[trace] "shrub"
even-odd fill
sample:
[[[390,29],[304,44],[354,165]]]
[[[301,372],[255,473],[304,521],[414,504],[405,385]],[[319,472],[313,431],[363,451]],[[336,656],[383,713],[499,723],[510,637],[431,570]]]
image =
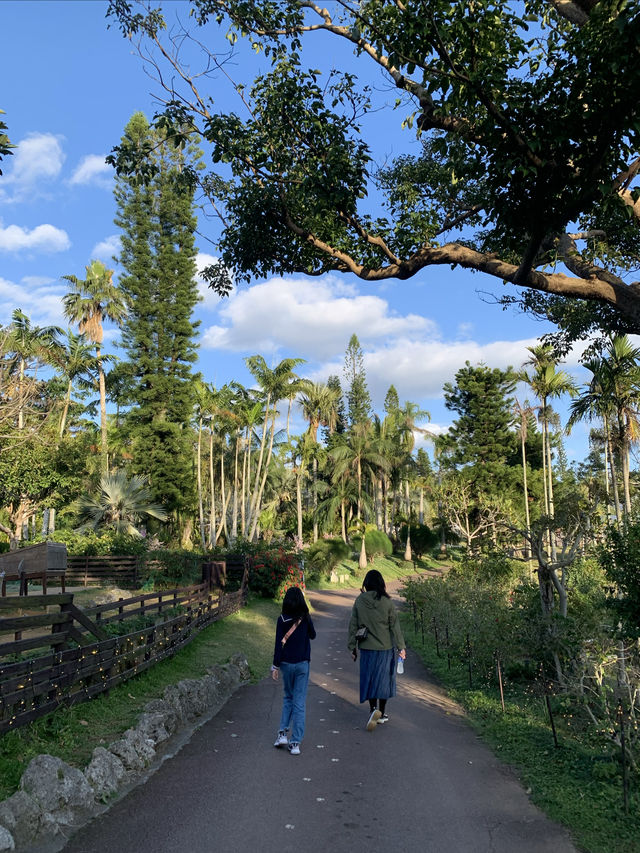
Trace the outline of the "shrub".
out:
[[[94,532],[79,533],[72,530],[55,530],[53,541],[66,545],[68,554],[76,556],[135,555],[144,554],[147,549],[147,541],[143,538],[135,538],[107,531],[98,534]],[[25,544],[33,544],[33,542],[26,542]],[[39,539],[35,541],[45,541]]]
[[[384,532],[374,528],[368,528],[365,533],[365,547],[368,560],[371,561],[377,556],[390,556],[393,552],[393,547],[390,539]],[[352,547],[358,555],[360,551],[362,536],[355,536],[352,540]]]
[[[343,560],[349,559],[351,552],[351,547],[345,543],[339,538],[335,539],[325,539],[319,540],[308,548],[305,561],[307,574],[309,578],[317,578],[323,575],[329,575],[332,570]]]
[[[510,586],[516,581],[522,570],[521,564],[511,559],[503,553],[497,551],[472,557],[465,554],[457,566],[453,570],[453,574],[457,573],[466,577],[472,582],[493,585],[502,588]]]
[[[156,550],[148,554],[146,561],[146,570],[148,574],[147,585],[152,585],[154,589],[170,588],[200,583],[202,574],[202,556],[189,551],[181,550]]]
[[[297,553],[287,552],[282,546],[271,549],[263,548],[247,556],[249,573],[249,587],[251,591],[268,598],[282,599],[286,590],[292,586],[299,586],[304,589],[304,573],[299,563]]]
[[[416,557],[420,558],[439,544],[440,538],[438,533],[427,526],[423,524],[411,525],[410,532],[410,541],[412,552]],[[407,526],[403,525],[400,532],[400,539],[404,546],[406,546],[407,534]]]

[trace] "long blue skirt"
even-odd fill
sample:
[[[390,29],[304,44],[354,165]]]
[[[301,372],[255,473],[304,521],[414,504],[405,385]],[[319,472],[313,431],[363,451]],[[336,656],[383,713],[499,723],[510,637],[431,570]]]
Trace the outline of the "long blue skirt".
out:
[[[396,657],[394,648],[386,650],[360,650],[360,703],[364,702],[369,699],[387,699],[396,696]]]

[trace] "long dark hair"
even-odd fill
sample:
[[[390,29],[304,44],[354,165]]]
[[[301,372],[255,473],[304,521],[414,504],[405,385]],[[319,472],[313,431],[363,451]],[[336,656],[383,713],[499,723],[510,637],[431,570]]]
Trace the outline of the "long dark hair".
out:
[[[372,591],[376,593],[375,598],[380,600],[383,596],[388,598],[390,597],[386,591],[386,587],[384,579],[381,573],[377,570],[369,570],[365,576],[362,586],[363,590],[368,591]]]
[[[305,600],[304,595],[300,587],[295,586],[288,588],[285,594],[282,605],[282,615],[294,618],[303,618],[309,615],[309,609]]]

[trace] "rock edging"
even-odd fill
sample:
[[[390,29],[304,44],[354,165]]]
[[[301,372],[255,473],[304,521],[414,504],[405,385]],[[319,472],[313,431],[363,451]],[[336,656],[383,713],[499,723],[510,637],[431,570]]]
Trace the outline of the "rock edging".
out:
[[[228,665],[211,667],[203,678],[183,680],[166,688],[162,698],[148,701],[136,725],[107,747],[95,747],[90,764],[82,771],[53,756],[40,754],[30,762],[21,779],[19,790],[0,804],[0,851],[24,851],[50,843],[53,850],[57,838],[63,844],[72,832],[105,808],[107,802],[136,784],[149,770],[150,766],[176,740],[179,733],[207,720],[221,709],[232,694],[250,676],[248,662],[243,654],[232,655]]]

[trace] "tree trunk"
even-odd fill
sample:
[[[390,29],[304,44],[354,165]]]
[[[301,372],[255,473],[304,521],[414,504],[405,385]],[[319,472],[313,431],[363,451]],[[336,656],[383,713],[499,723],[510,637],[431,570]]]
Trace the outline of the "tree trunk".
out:
[[[253,517],[249,534],[249,541],[253,541],[257,528],[260,511],[260,508],[268,474],[269,466],[271,459],[275,432],[276,408],[274,407],[272,418],[271,431],[268,451],[263,473],[262,480],[260,484],[253,513]]]
[[[209,435],[209,467],[210,489],[209,533],[209,547],[214,548],[216,544],[215,530],[216,520],[215,516],[216,510],[214,468],[213,455],[213,424],[211,424]]]
[[[628,422],[623,422],[621,417],[619,421],[620,437],[620,450],[622,471],[624,495],[624,502],[625,516],[628,517],[631,512],[630,483],[629,458],[630,451],[629,444],[629,437]]]
[[[238,464],[239,444],[240,436],[238,431],[236,431],[235,449],[234,458],[234,474],[233,493],[232,516],[232,526],[231,533],[232,541],[237,540],[238,516]]]
[[[266,400],[265,413],[258,462],[256,470],[253,488],[249,504],[249,510],[247,520],[247,525],[249,529],[255,530],[254,518],[256,514],[256,510],[260,485],[260,480],[266,444],[267,428],[270,412],[270,395],[268,395]],[[275,421],[275,411],[272,419]],[[248,539],[252,538],[250,533]]]
[[[301,462],[296,473],[296,499],[297,521],[298,546],[302,548],[303,538],[303,522],[302,499],[302,486],[303,466]]]
[[[408,524],[407,529],[407,538],[405,550],[404,555],[404,560],[408,562],[412,561],[412,555],[410,539],[410,527]]]
[[[225,540],[228,545],[229,541],[229,538],[227,526],[227,510],[229,498],[226,495],[224,465],[224,447],[221,451],[220,466],[221,494],[221,499],[223,507],[223,511],[221,521],[221,525],[225,535]]]
[[[246,484],[249,476],[251,435],[249,427],[247,429],[247,434],[245,437],[245,445],[243,453],[242,476],[241,503],[241,518],[240,520],[242,538],[246,537]]]
[[[106,391],[104,370],[103,370],[100,347],[96,347],[96,356],[98,368],[99,380],[100,409],[101,431],[101,467],[103,474],[107,474],[109,469],[108,454],[107,421],[106,408]]]
[[[23,411],[24,407],[24,401],[23,388],[24,382],[25,362],[23,358],[20,358],[20,363],[18,385],[18,430],[22,430],[24,426],[24,415]]]
[[[64,432],[69,411],[72,391],[72,381],[70,380],[68,384],[67,395],[66,393],[65,401],[59,431],[59,438],[62,439]]]
[[[181,544],[182,548],[186,550],[190,549],[191,545],[191,536],[193,529],[193,521],[191,517],[188,517],[185,522],[182,532],[181,537]]]
[[[318,465],[316,452],[316,448],[314,445],[314,454],[312,463],[313,479],[313,487],[312,502],[313,508],[312,512],[313,518],[313,541],[314,543],[318,541],[318,528],[317,513],[318,505],[317,482]]]
[[[390,533],[390,527],[388,507],[387,494],[388,492],[386,475],[383,473],[381,476],[382,504],[383,520],[383,527],[384,531],[388,536]]]
[[[367,568],[367,557],[365,543],[365,534],[363,530],[362,535],[362,539],[359,560],[359,568],[363,570]]]
[[[204,515],[202,477],[202,454],[201,450],[202,446],[202,417],[200,417],[198,423],[197,456],[197,486],[198,500],[199,520],[200,538],[202,549],[206,550]]]
[[[524,433],[524,429],[521,429],[521,446],[523,473],[524,504],[525,510],[525,519],[527,536],[530,536],[530,515],[528,497],[527,469],[526,458],[526,446]],[[525,559],[530,560],[531,554],[528,543],[528,539],[525,539]]]

